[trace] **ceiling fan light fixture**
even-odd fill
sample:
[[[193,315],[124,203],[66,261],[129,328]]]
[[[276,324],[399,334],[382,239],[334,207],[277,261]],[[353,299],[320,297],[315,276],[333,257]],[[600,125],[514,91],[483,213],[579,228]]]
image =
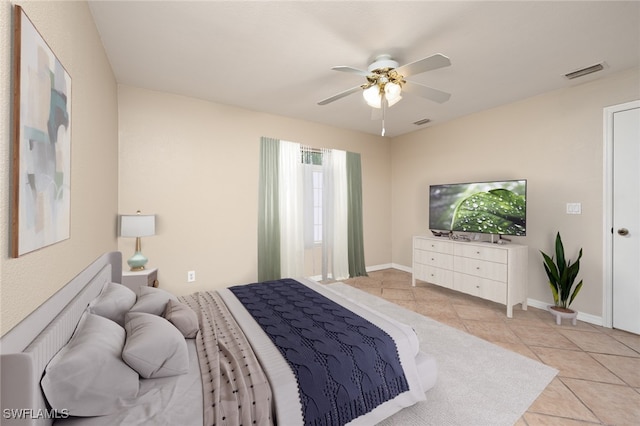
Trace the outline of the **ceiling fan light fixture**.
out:
[[[373,85],[363,91],[363,97],[368,105],[374,108],[381,108],[381,95],[380,90],[378,85]]]
[[[401,94],[401,86],[398,84],[393,82],[389,82],[385,84],[384,88],[385,96],[391,107],[392,102],[395,103],[400,96]]]

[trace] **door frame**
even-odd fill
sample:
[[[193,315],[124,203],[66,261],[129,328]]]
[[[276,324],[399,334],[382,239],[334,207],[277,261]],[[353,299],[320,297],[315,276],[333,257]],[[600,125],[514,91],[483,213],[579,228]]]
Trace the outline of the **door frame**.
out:
[[[603,169],[603,244],[603,295],[602,322],[604,327],[612,328],[613,324],[613,237],[612,228],[613,230],[613,117],[615,113],[635,108],[640,108],[640,100],[629,102],[604,108],[603,115],[604,120]]]

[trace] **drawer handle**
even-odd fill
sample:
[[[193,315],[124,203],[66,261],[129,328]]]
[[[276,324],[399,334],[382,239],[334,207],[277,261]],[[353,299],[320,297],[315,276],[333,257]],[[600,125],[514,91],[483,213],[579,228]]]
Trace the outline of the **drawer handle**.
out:
[[[480,255],[480,251],[477,251],[476,254]]]
[[[478,285],[475,287],[479,289],[481,287]]]
[[[476,267],[477,270],[481,270],[480,269],[479,265],[478,267]]]
[[[434,261],[435,260],[432,256],[431,260]]]

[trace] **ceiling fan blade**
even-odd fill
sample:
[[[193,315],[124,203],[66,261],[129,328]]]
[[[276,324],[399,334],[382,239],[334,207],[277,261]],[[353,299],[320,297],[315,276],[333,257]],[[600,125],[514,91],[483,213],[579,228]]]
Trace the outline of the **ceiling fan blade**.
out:
[[[444,67],[451,65],[450,59],[442,54],[436,54],[411,63],[399,67],[395,69],[396,72],[405,77]]]
[[[362,70],[348,66],[334,66],[336,67],[332,67],[332,70],[343,72],[352,73],[360,75],[365,77],[370,75],[371,73],[367,71]]]
[[[351,94],[362,90],[362,86],[356,86],[325,99],[318,102],[318,105],[325,105],[347,96]]]
[[[443,103],[449,100],[451,94],[414,82],[407,81],[403,86],[403,92],[414,94],[433,101],[439,103]]]

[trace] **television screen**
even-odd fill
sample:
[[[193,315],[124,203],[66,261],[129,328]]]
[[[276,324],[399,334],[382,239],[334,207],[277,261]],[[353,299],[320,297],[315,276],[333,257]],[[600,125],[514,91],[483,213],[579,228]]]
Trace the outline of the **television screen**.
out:
[[[522,236],[526,235],[526,180],[510,180],[504,181],[431,185],[429,197],[429,228],[433,230]]]

